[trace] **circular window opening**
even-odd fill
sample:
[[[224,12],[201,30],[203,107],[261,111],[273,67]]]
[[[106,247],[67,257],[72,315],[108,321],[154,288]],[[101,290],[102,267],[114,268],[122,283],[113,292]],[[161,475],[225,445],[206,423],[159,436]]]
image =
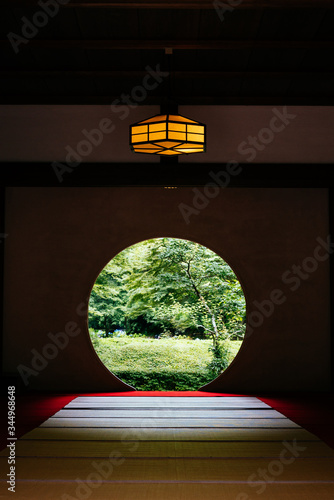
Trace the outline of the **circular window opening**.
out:
[[[89,304],[89,331],[93,346],[100,359],[109,370],[126,383],[139,390],[195,390],[215,379],[230,365],[239,350],[244,337],[246,322],[246,310],[245,299],[240,283],[230,266],[220,257],[208,248],[191,241],[173,238],[156,238],[141,242],[127,248],[115,256],[100,273],[92,289]]]

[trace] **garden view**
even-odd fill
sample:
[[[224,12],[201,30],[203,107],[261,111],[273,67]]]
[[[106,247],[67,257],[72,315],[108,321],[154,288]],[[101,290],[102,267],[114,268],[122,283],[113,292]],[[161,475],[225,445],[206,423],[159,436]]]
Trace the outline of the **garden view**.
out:
[[[89,331],[94,348],[101,360],[109,370],[125,382],[139,390],[195,390],[214,379],[227,368],[238,352],[244,336],[246,319],[245,300],[240,284],[231,268],[216,254],[207,248],[191,241],[172,238],[156,238],[133,245],[115,256],[102,271],[95,282],[89,302]]]

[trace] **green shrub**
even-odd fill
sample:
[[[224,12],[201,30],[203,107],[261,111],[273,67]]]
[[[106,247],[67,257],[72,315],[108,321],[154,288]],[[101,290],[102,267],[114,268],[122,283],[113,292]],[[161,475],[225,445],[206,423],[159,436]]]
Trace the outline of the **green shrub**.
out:
[[[230,347],[228,341],[223,343],[219,343],[214,347],[210,347],[208,351],[212,352],[213,357],[211,362],[209,363],[207,368],[210,374],[211,374],[211,378],[215,378],[221,374],[228,366],[230,363],[231,358],[231,354]]]
[[[123,381],[138,390],[149,391],[187,391],[195,390],[208,383],[212,380],[212,376],[208,371],[204,370],[198,372],[174,371],[164,370],[166,371],[154,371],[150,372],[142,371],[114,371],[113,373]]]
[[[225,369],[235,356],[241,344],[241,341],[225,342],[223,348],[215,352],[216,356],[214,358],[210,340],[192,340],[181,338],[166,338],[158,339],[143,337],[135,333],[136,339],[130,336],[115,338],[102,338],[91,334],[92,341],[97,354],[109,370],[125,382],[139,390],[195,390],[218,376],[222,369]]]
[[[94,347],[95,351],[98,353],[100,350],[100,338],[98,334],[98,333],[93,330],[90,329],[89,331],[90,335],[90,338]]]

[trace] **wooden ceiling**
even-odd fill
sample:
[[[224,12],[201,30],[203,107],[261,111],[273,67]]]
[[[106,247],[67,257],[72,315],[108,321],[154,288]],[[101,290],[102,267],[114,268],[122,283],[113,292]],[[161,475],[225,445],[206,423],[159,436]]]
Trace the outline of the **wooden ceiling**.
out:
[[[18,45],[16,54],[8,38],[9,32],[22,36],[23,18],[32,22],[46,0],[4,0],[1,7],[0,74],[0,104],[107,104],[123,95],[131,94],[133,88],[142,84],[148,68],[171,69],[171,84],[173,96],[179,104],[257,104],[334,105],[334,2],[330,0],[215,0],[173,0],[120,1],[108,0],[71,0],[60,7],[60,0],[48,0],[59,6],[59,11],[52,17],[31,37]],[[142,104],[159,104],[166,93],[166,82],[149,91]],[[173,48],[173,56],[166,56],[165,48]]]

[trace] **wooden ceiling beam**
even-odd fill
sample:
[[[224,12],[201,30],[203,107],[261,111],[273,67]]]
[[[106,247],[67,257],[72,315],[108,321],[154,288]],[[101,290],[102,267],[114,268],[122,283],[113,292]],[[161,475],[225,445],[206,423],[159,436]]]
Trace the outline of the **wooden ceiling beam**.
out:
[[[284,105],[307,106],[334,106],[334,95],[330,96],[322,94],[314,95],[307,94],[303,95],[283,95],[278,93],[274,93],[266,96],[260,95],[245,95],[241,96],[231,95],[213,95],[209,96],[193,95],[178,95],[177,100],[179,106],[186,105],[198,106],[199,105],[215,106],[234,105],[248,105],[261,106]],[[19,94],[7,95],[1,92],[0,97],[0,105],[109,105],[115,100],[120,98],[120,95],[87,95],[83,96],[77,95],[41,95],[40,93],[35,95]],[[145,100],[138,105],[161,105],[161,96],[147,96]]]
[[[33,39],[29,41],[29,48],[46,49],[67,50],[71,49],[94,50],[163,50],[166,48],[171,48],[175,50],[232,50],[259,49],[334,49],[334,40],[134,40],[83,40],[77,39],[73,40],[55,39]],[[7,38],[0,40],[0,48],[11,47]]]
[[[171,164],[149,163],[143,161],[131,163],[88,163],[82,162],[79,168],[75,169],[71,175],[65,176],[61,187],[126,187],[152,186],[161,187],[206,186],[211,179],[210,174],[213,171],[221,175],[228,167],[223,163],[206,163],[203,156],[203,162]],[[239,163],[240,173],[236,176],[232,176],[227,188],[262,187],[286,187],[325,188],[334,187],[333,174],[332,176],[333,164],[308,164],[281,163]],[[50,162],[0,162],[1,173],[0,186],[33,186],[53,186],[59,188],[59,181],[55,175]]]
[[[67,0],[58,1],[62,8],[108,8],[131,9],[214,9],[213,0],[117,0]],[[260,9],[323,8],[334,8],[333,0],[221,0],[216,2],[218,8],[223,6],[224,3],[235,9]],[[37,8],[39,6],[36,0],[2,0],[2,6],[15,7],[26,7]]]
[[[332,71],[244,71],[173,71],[173,79],[196,79],[200,78],[209,79],[215,78],[228,79],[234,78],[251,79],[310,79],[314,80],[323,79],[334,79],[334,72]],[[17,78],[21,79],[30,78],[106,78],[141,78],[148,74],[146,71],[118,70],[94,70],[90,71],[82,70],[75,71],[71,70],[4,70],[0,72],[0,78]]]

